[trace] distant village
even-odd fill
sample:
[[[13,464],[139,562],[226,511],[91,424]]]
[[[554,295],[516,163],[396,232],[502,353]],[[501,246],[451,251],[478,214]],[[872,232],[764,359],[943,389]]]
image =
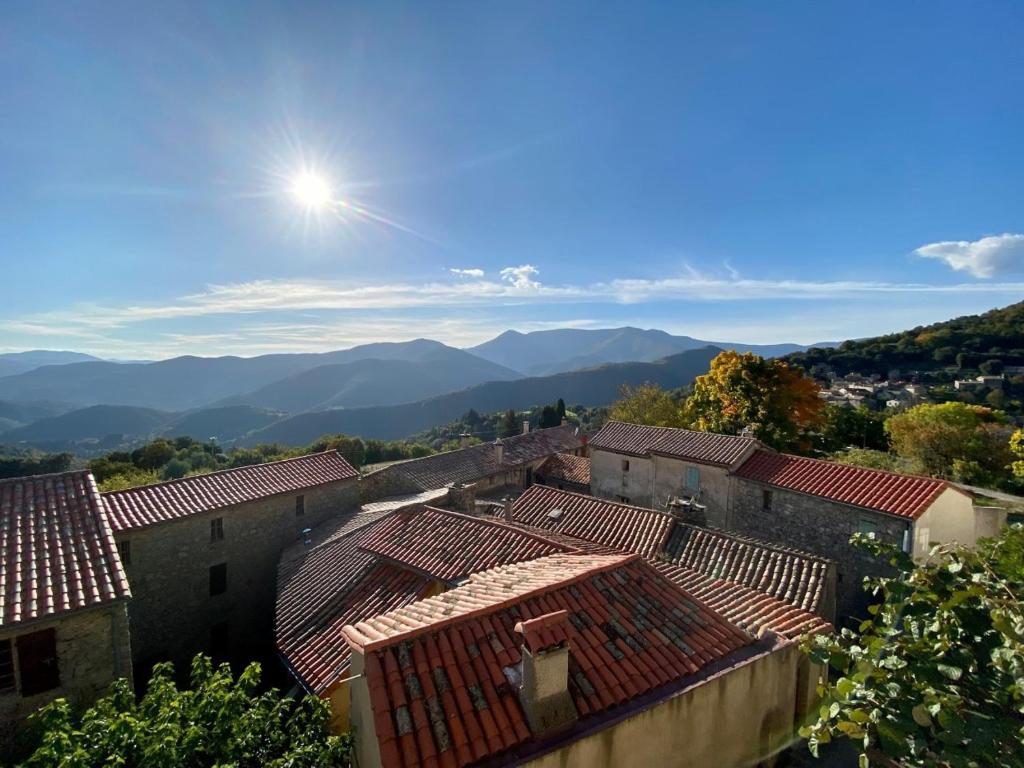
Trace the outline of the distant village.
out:
[[[330,704],[332,731],[354,733],[354,763],[362,768],[430,765],[651,766],[673,753],[679,766],[764,764],[792,745],[806,714],[816,709],[822,669],[800,650],[801,636],[830,632],[867,613],[863,577],[890,572],[889,563],[849,544],[851,534],[867,533],[922,561],[937,541],[970,545],[1001,530],[1007,515],[945,480],[904,475],[777,452],[754,438],[610,421],[590,436],[566,420],[561,426],[534,430],[525,422],[521,434],[358,472],[335,450],[103,493],[88,470],[0,480],[0,526],[4,599],[0,616],[0,735],[11,744],[30,713],[57,695],[86,706],[120,676],[143,688],[155,663],[170,660],[183,670],[197,652],[238,664],[257,658],[274,665],[283,687],[316,695]],[[925,388],[894,375],[887,382],[846,376],[821,395],[831,402],[902,407],[928,398]],[[996,387],[998,377],[980,377],[977,386]]]

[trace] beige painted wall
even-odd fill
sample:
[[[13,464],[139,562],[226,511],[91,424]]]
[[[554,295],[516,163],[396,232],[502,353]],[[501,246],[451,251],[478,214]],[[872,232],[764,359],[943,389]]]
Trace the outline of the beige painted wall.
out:
[[[918,559],[927,558],[930,547],[936,544],[957,542],[969,546],[974,545],[978,537],[976,532],[975,515],[972,499],[965,495],[948,487],[914,523],[914,533],[913,558]]]
[[[796,706],[799,686],[799,666],[805,659],[794,642],[762,655],[603,730],[569,744],[559,750],[525,763],[533,768],[643,768],[653,766],[672,766],[678,768],[727,768],[752,765],[771,756],[789,744],[797,724]]]
[[[591,448],[591,492],[594,496],[618,501],[622,497],[627,498],[631,504],[648,507],[652,506],[652,492],[654,472],[652,461],[647,458],[631,456]],[[625,471],[622,467],[622,461],[629,461],[629,470]]]
[[[0,632],[0,638],[11,639],[16,682],[16,689],[0,693],[0,745],[8,743],[27,716],[40,707],[58,697],[65,697],[74,705],[88,705],[100,696],[114,680],[120,677],[131,679],[131,655],[125,601],[87,610],[56,619],[32,623],[26,626]],[[54,628],[59,668],[60,687],[24,698],[18,691],[20,687],[16,637],[45,629]]]
[[[653,491],[652,506],[657,509],[665,509],[671,497],[690,496],[694,491],[687,486],[687,467],[695,467],[699,473],[700,503],[708,507],[706,512],[708,523],[717,527],[725,527],[728,521],[727,514],[730,502],[730,491],[733,480],[725,468],[689,462],[664,456],[654,455],[652,459],[653,467]]]

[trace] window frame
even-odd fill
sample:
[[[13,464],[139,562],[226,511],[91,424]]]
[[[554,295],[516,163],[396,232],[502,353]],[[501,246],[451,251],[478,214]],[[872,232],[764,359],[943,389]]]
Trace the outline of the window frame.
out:
[[[774,511],[774,492],[770,489],[762,489],[761,512],[770,513]]]
[[[621,460],[621,468],[623,472],[630,472],[630,460],[625,458]]]
[[[127,566],[132,564],[132,556],[131,541],[127,539],[122,540],[117,542],[117,549],[119,558],[122,564]]]
[[[300,494],[295,497],[295,517],[301,517],[305,515],[305,502],[304,504],[305,494]]]
[[[228,591],[228,582],[227,561],[209,566],[209,597],[215,597],[224,594]]]
[[[18,682],[22,697],[30,697],[58,689],[61,687],[59,657],[57,649],[56,628],[53,627],[19,635],[16,639]],[[35,663],[35,667],[28,667],[28,663]]]
[[[685,482],[685,486],[688,490],[700,492],[700,467],[695,465],[686,465]],[[691,483],[692,477],[696,478],[695,482]]]
[[[212,544],[224,540],[224,536],[223,517],[217,517],[210,520],[210,540]]]

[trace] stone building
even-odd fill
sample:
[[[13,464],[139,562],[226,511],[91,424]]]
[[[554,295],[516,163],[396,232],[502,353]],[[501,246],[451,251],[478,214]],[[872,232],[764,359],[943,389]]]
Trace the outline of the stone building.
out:
[[[171,660],[180,672],[187,669],[193,655],[202,650],[219,659],[243,662],[273,654],[272,633],[277,565],[282,550],[303,538],[304,532],[358,505],[358,476],[354,468],[334,450],[276,462],[238,468],[103,494],[119,552],[134,596],[128,608],[137,681],[144,681],[155,661]]]
[[[727,511],[730,505],[732,486],[730,474],[761,444],[755,439],[609,421],[590,441],[591,467],[591,492],[597,496],[635,505],[665,509],[675,500],[692,502],[699,506],[708,523],[725,528]]]
[[[540,465],[534,472],[534,479],[535,483],[560,489],[584,493],[589,493],[591,480],[590,469],[590,461],[589,457],[566,453],[559,453],[551,456]]]
[[[131,677],[131,655],[126,604],[131,595],[104,508],[91,473],[81,471],[4,480],[0,480],[0,569],[3,594],[0,606],[0,743],[8,747],[15,732],[28,715],[56,697],[64,697],[74,706],[90,705],[117,677]]]
[[[547,458],[560,452],[581,455],[585,452],[585,443],[575,426],[561,426],[530,431],[514,436],[421,458],[397,462],[363,476],[361,483],[361,499],[365,502],[398,495],[418,493],[458,483],[475,486],[478,495],[508,487],[526,488],[534,482],[534,473]]]

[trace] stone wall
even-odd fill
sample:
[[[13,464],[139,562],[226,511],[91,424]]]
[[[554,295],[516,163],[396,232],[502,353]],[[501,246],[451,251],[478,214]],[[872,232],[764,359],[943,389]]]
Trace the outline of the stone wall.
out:
[[[131,678],[131,655],[126,604],[123,601],[0,632],[0,639],[11,639],[16,684],[14,689],[0,692],[0,746],[9,747],[17,730],[31,713],[57,697],[66,697],[73,706],[87,706],[103,694],[111,683],[119,677]],[[21,695],[18,665],[17,636],[54,628],[58,662],[60,686],[52,690],[26,697]]]
[[[687,485],[687,468],[695,468],[699,474],[699,503],[706,507],[705,515],[708,524],[721,528],[727,527],[733,479],[725,468],[685,461],[655,454],[652,458],[653,466],[653,487],[652,506],[656,509],[666,509],[671,498],[691,496],[696,491]]]
[[[630,456],[598,449],[591,447],[591,493],[595,496],[616,501],[627,498],[627,503],[639,506],[651,507],[653,503],[652,493],[653,479],[653,464],[650,458]],[[624,468],[624,462],[628,462],[628,470]]]
[[[735,478],[733,507],[729,528],[733,531],[809,552],[835,561],[837,574],[836,595],[837,617],[854,616],[865,619],[868,597],[861,586],[865,575],[885,575],[892,572],[887,563],[849,544],[850,537],[855,533],[873,529],[880,540],[903,547],[905,533],[911,526],[911,521],[761,484],[741,478]],[[772,504],[770,512],[763,509],[763,493],[766,489],[772,491]]]
[[[192,657],[201,651],[238,663],[273,656],[272,632],[278,559],[282,550],[302,538],[302,531],[358,505],[358,480],[352,479],[190,516],[118,534],[118,543],[130,542],[130,561],[125,566],[133,596],[128,607],[137,684],[143,685],[154,661],[173,660],[179,673],[185,672]],[[226,564],[226,591],[211,596],[211,567]],[[211,522],[221,518],[224,538],[215,541],[211,535]],[[304,514],[296,515],[296,496],[304,496]]]
[[[414,481],[401,471],[401,465],[391,465],[363,475],[360,480],[359,499],[363,504],[394,496],[399,496],[418,493],[426,489],[422,488]]]

